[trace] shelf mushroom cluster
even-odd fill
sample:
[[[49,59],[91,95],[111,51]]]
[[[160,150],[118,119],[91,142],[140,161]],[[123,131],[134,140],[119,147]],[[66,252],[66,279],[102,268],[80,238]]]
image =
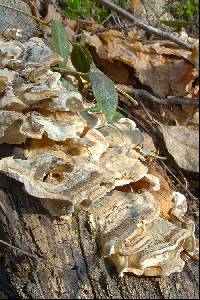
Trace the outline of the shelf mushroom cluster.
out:
[[[107,124],[102,114],[89,112],[91,105],[84,101],[80,93],[67,90],[62,81],[60,73],[51,71],[51,66],[61,61],[60,57],[56,54],[38,38],[32,38],[24,44],[1,37],[0,42],[0,144],[24,144],[25,148],[24,153],[25,159],[6,157],[0,160],[0,171],[24,184],[26,192],[40,199],[43,206],[54,216],[71,216],[75,207],[84,202],[88,207],[90,218],[98,233],[104,256],[110,257],[122,277],[125,272],[150,276],[167,275],[183,270],[184,262],[181,257],[181,253],[184,249],[191,256],[196,257],[198,252],[196,240],[194,234],[195,229],[192,221],[185,217],[187,203],[183,195],[175,193],[169,219],[162,218],[160,205],[152,193],[159,192],[160,186],[158,178],[149,173],[145,158],[142,153],[143,136],[132,120],[124,118],[114,124]],[[141,189],[134,190],[134,183],[143,182]],[[128,192],[122,187],[132,184],[133,188]]]

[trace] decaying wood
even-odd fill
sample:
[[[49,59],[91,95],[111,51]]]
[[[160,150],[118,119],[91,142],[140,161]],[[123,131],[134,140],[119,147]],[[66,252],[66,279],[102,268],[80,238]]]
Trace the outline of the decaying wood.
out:
[[[191,260],[187,262],[183,272],[164,278],[158,278],[138,277],[133,275],[125,274],[123,278],[119,278],[114,267],[106,260],[100,257],[100,250],[96,241],[96,234],[91,227],[84,207],[76,211],[72,218],[67,220],[51,217],[40,204],[39,200],[25,193],[23,185],[1,174],[0,179],[0,239],[37,257],[38,260],[0,243],[0,290],[10,297],[31,298],[35,299],[39,298],[46,299],[54,298],[59,299],[115,299],[176,299],[191,299],[198,298],[198,263]],[[19,158],[23,155],[23,149],[1,144],[0,153],[0,158],[9,155],[14,155]],[[196,202],[190,203],[193,211],[198,210]]]

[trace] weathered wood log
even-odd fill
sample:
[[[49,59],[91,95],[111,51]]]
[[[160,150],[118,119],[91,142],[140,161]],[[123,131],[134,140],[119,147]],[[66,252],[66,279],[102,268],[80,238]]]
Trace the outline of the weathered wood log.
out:
[[[138,277],[127,273],[123,278],[119,278],[113,266],[106,260],[100,257],[100,250],[96,241],[96,234],[88,223],[87,214],[83,207],[79,208],[71,219],[67,220],[51,217],[41,205],[39,200],[28,195],[23,189],[23,185],[4,175],[0,174],[0,239],[31,254],[30,256],[22,252],[0,243],[0,290],[10,298],[51,299],[51,298],[62,299],[133,299],[196,299],[199,295],[198,283],[199,279],[198,270],[198,263],[191,260],[187,261],[183,272],[164,278],[156,278]],[[0,145],[0,159],[5,156],[12,155],[19,158],[23,153],[23,149],[5,145]],[[198,210],[197,204],[190,205],[190,213]]]

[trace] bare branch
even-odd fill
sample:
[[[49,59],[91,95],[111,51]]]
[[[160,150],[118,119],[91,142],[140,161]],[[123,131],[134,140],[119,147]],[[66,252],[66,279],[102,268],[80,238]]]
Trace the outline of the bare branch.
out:
[[[10,248],[22,253],[23,254],[36,260],[40,260],[43,259],[39,257],[28,252],[24,250],[14,246],[0,239],[0,243]]]
[[[138,102],[127,93],[125,92],[127,91],[122,90],[118,85],[114,86],[116,87],[117,91],[128,99],[133,105],[134,106],[138,106]]]
[[[108,0],[102,0],[96,1],[98,0],[92,0],[95,1],[100,2],[102,5],[108,8],[113,11],[114,11],[128,19],[134,23],[135,25],[136,26],[144,30],[161,37],[164,39],[170,40],[183,47],[184,48],[191,50],[192,49],[192,45],[179,39],[172,34],[167,32],[165,32],[150,25],[148,25],[144,23],[138,19],[133,15],[127,11],[116,5]]]
[[[128,87],[124,85],[117,85],[118,89],[119,89],[130,95],[139,102],[151,102],[156,103],[160,105],[192,105],[196,107],[199,107],[199,100],[197,99],[193,99],[185,97],[179,97],[167,98],[161,99],[156,97],[145,90],[143,89],[135,89],[131,87]]]

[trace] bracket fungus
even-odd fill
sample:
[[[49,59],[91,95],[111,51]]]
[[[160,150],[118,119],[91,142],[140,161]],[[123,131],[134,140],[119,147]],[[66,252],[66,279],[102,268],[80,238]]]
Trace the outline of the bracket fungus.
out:
[[[158,276],[163,275],[167,276],[174,272],[179,272],[183,269],[184,263],[180,252],[185,251],[194,257],[198,256],[197,242],[194,236],[194,223],[185,216],[187,208],[186,199],[178,194],[174,194],[175,201],[171,210],[164,214],[160,203],[154,195],[159,191],[160,187],[159,179],[149,172],[148,166],[141,150],[141,146],[144,138],[134,122],[125,118],[114,124],[107,124],[103,115],[89,112],[90,105],[84,101],[78,92],[70,92],[63,86],[60,73],[50,71],[51,65],[60,62],[61,58],[56,54],[38,38],[33,38],[23,44],[1,38],[0,43],[0,143],[17,144],[24,144],[24,151],[25,159],[19,159],[12,157],[5,157],[0,160],[0,172],[17,180],[24,184],[26,192],[40,199],[41,203],[54,216],[71,216],[75,208],[83,201],[88,207],[88,212],[93,225],[96,229],[102,249],[102,255],[110,258],[115,265],[120,276],[127,272],[131,272],[137,275]],[[130,191],[126,191],[125,185],[130,185]],[[133,187],[137,183],[137,190]]]

